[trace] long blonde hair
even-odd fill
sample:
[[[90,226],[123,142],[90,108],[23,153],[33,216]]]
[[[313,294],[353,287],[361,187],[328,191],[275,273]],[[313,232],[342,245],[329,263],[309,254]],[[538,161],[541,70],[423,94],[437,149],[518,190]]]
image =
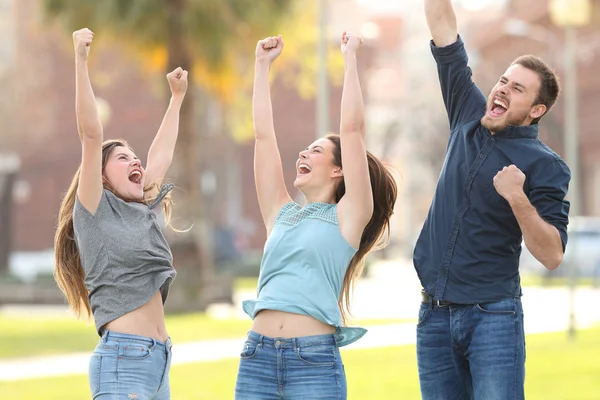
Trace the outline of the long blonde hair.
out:
[[[64,293],[71,308],[77,317],[91,317],[92,313],[88,297],[88,291],[84,282],[85,274],[81,264],[79,251],[74,237],[73,212],[81,170],[80,166],[74,176],[61,204],[58,217],[58,225],[54,241],[55,260],[54,271],[54,277],[60,289]],[[119,146],[131,148],[124,139],[106,140],[102,146],[102,172],[106,165],[110,154],[114,148]],[[171,198],[168,194],[162,202],[166,223],[170,223],[172,204]],[[151,183],[144,186],[144,193],[157,189],[156,183]],[[104,187],[117,195],[108,182],[104,182]]]

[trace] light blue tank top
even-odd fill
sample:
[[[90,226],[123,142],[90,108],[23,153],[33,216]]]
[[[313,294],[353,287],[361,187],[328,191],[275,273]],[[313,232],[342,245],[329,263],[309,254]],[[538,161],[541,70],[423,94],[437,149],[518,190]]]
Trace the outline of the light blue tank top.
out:
[[[367,331],[362,328],[350,328],[342,326],[342,318],[338,303],[342,291],[345,274],[351,260],[357,250],[350,246],[340,232],[337,216],[337,204],[311,203],[303,207],[293,202],[284,205],[278,215],[273,228],[265,245],[258,283],[258,299],[243,302],[243,309],[252,319],[261,310],[269,309],[310,316],[324,323],[336,327],[336,341],[339,346],[345,346],[361,338]]]

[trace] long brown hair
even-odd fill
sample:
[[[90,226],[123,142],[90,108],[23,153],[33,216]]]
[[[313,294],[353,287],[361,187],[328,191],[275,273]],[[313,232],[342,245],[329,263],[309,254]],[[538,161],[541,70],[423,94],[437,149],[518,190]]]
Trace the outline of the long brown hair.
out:
[[[88,291],[84,283],[85,275],[80,259],[79,251],[74,237],[73,216],[73,211],[80,177],[81,167],[79,167],[74,176],[61,204],[58,217],[58,227],[55,235],[54,246],[55,255],[54,276],[59,287],[66,297],[71,308],[78,317],[84,316],[88,318],[92,315],[90,304],[88,298]],[[125,140],[118,139],[105,141],[102,146],[102,169],[103,173],[112,150],[116,147],[126,147],[131,149]],[[166,221],[168,225],[170,221],[172,202],[170,196],[166,196],[163,202],[163,207]],[[151,183],[144,186],[144,193],[157,188],[156,183]],[[104,187],[117,195],[108,182],[104,180]]]
[[[368,165],[374,204],[373,214],[363,232],[358,250],[351,260],[344,279],[342,293],[339,300],[339,305],[342,315],[344,326],[347,322],[349,314],[351,291],[356,280],[363,273],[365,258],[370,251],[385,248],[389,242],[390,234],[390,222],[397,196],[397,185],[390,171],[374,155],[367,151]],[[334,143],[334,164],[342,168],[340,135],[330,134],[325,137]],[[343,178],[336,188],[335,201],[339,202],[345,193],[345,184]]]

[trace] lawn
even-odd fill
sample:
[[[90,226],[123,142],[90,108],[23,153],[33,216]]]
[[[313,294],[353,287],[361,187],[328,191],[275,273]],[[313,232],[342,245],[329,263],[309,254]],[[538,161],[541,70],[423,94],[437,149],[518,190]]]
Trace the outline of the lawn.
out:
[[[234,280],[234,290],[241,290],[256,291],[257,287],[257,282],[258,278],[254,277],[239,277]]]
[[[77,320],[68,316],[63,317],[17,316],[0,314],[0,358],[36,356],[72,352],[87,351],[91,353],[99,339],[93,324]],[[250,320],[238,319],[217,320],[200,313],[180,315],[167,316],[167,325],[170,335],[179,342],[220,338],[232,338],[244,336],[250,326]]]
[[[39,316],[15,316],[0,313],[0,358],[24,357],[56,354],[72,352],[91,352],[98,340],[93,324],[76,320],[67,315],[47,317]],[[167,326],[170,334],[175,343],[179,343],[199,340],[241,337],[245,335],[251,324],[250,319],[216,319],[201,313],[173,315],[167,315]],[[544,282],[542,277],[523,276],[523,286],[559,285],[564,283],[564,278],[555,278]],[[238,278],[235,282],[235,290],[256,290],[256,278]],[[391,320],[358,320],[352,324],[363,326],[413,321]],[[581,285],[591,286],[592,280],[579,280]]]
[[[526,395],[527,400],[591,400],[600,398],[600,340],[600,327],[582,331],[574,343],[569,343],[564,333],[528,336]],[[404,400],[419,399],[414,345],[367,350],[352,350],[343,352],[349,387],[349,399]],[[238,359],[216,362],[173,366],[171,373],[172,398],[180,400],[204,399],[217,400],[232,399]],[[83,375],[69,377],[11,382],[0,382],[1,398],[25,400],[42,398],[47,400],[62,399],[89,399],[87,378]]]
[[[99,339],[97,335],[93,324],[77,320],[66,314],[62,316],[21,316],[9,315],[0,313],[0,358],[26,357],[75,352],[92,352]],[[179,343],[210,339],[236,338],[245,336],[251,325],[250,319],[216,319],[201,313],[167,315],[166,321],[169,334],[175,343]],[[406,322],[401,320],[359,320],[354,323],[362,326]]]
[[[569,278],[562,276],[548,276],[528,274],[521,274],[521,286],[526,287],[530,287],[534,286],[539,287],[567,287],[569,284]],[[600,280],[595,280],[590,277],[579,277],[576,281],[576,285],[579,287],[586,287],[588,288],[600,286]]]

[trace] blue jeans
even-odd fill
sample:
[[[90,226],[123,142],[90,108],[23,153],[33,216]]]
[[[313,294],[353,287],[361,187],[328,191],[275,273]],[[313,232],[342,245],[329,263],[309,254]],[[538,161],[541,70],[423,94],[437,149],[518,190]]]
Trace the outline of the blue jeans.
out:
[[[89,368],[89,381],[93,400],[170,400],[169,372],[171,360],[171,341],[163,342],[154,339],[141,336],[105,331],[91,358]]]
[[[497,302],[463,305],[440,306],[433,304],[421,304],[417,329],[417,350],[418,368],[422,399],[427,400],[524,400],[525,354],[525,345],[523,325],[523,313],[520,299],[508,298]]]
[[[322,335],[294,338],[269,338],[254,332],[250,331],[242,351],[235,390],[235,400],[269,400],[273,399],[298,400],[346,400],[347,394],[345,373],[338,347],[335,340],[334,335]]]

